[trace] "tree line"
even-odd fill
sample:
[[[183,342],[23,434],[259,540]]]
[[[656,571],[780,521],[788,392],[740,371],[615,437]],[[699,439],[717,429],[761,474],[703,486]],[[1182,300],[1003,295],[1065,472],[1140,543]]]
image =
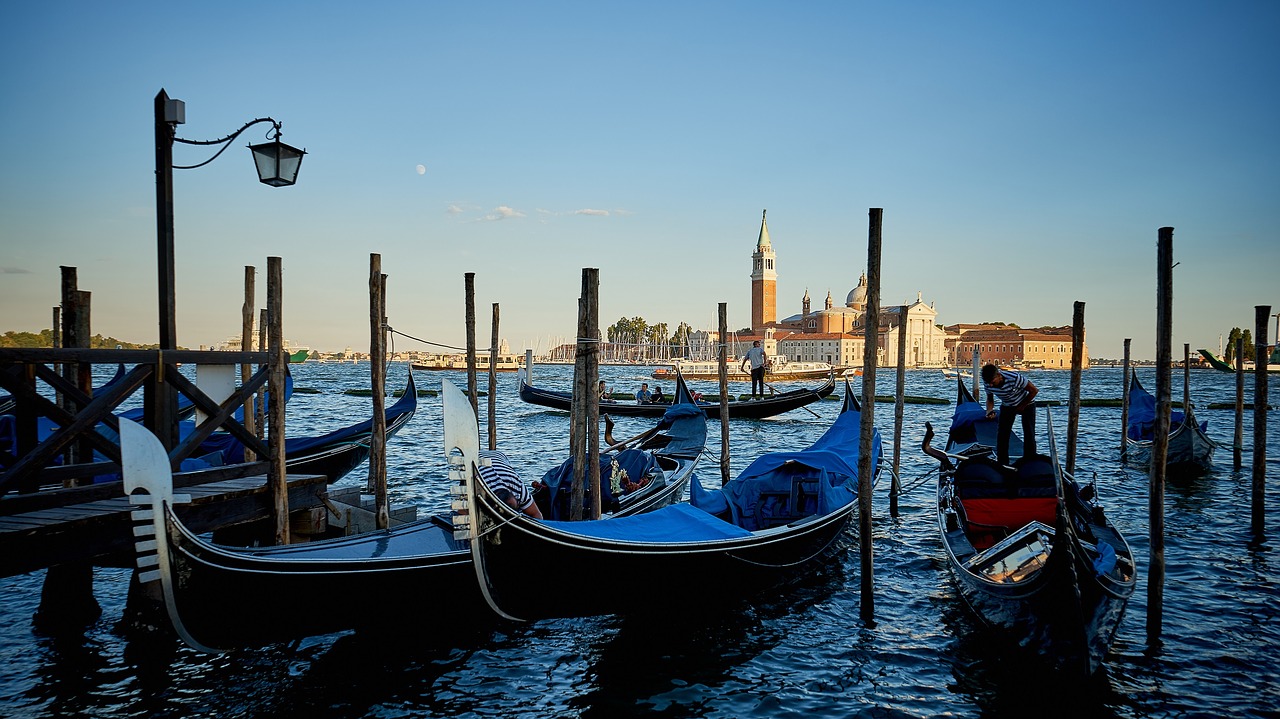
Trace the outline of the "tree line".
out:
[[[1243,338],[1243,358],[1246,362],[1255,360],[1255,349],[1250,330],[1233,327],[1229,333],[1224,353],[1224,361],[1230,363],[1234,361],[1235,357],[1235,350],[1237,339]]]
[[[7,331],[0,336],[0,348],[54,348],[53,333],[51,329],[44,329],[37,333],[20,331]],[[91,337],[90,344],[90,349],[155,349],[159,347],[158,343],[148,344],[131,343],[112,337],[96,334]]]

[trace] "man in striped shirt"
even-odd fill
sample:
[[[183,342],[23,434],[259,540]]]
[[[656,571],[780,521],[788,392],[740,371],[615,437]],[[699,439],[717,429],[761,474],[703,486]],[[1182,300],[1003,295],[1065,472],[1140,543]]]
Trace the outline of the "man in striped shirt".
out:
[[[1015,418],[1021,415],[1022,435],[1024,449],[1023,456],[1035,455],[1035,398],[1039,390],[1024,374],[1000,369],[994,364],[987,364],[982,369],[981,375],[987,394],[987,419],[996,418],[994,404],[996,397],[1001,399],[996,449],[998,462],[1002,465],[1009,465],[1009,440]]]
[[[530,489],[521,479],[505,454],[499,450],[482,450],[478,453],[482,463],[479,469],[480,476],[497,497],[513,508],[537,519],[543,519],[540,509],[534,501]]]

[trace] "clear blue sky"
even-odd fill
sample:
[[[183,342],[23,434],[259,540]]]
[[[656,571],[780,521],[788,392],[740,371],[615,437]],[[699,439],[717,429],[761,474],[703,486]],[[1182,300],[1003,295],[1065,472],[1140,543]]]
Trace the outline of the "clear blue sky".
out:
[[[1073,301],[1085,301],[1091,355],[1117,357],[1130,336],[1135,357],[1154,357],[1156,237],[1160,226],[1175,227],[1175,355],[1183,343],[1214,348],[1233,326],[1253,328],[1255,304],[1280,305],[1276,269],[1280,251],[1280,2],[386,3],[52,2],[7,5],[0,60],[0,330],[40,330],[59,301],[59,265],[77,266],[80,289],[92,291],[93,331],[141,343],[157,341],[152,101],[161,87],[186,103],[185,139],[213,139],[267,114],[283,122],[284,140],[308,150],[297,186],[277,189],[257,184],[246,144],[264,137],[259,126],[206,168],[175,172],[178,342],[209,345],[239,332],[244,265],[258,266],[259,308],[265,296],[267,256],[283,257],[286,337],[317,349],[368,348],[368,255],[379,252],[388,280],[388,316],[395,329],[435,342],[464,345],[463,274],[476,272],[480,343],[487,344],[492,302],[501,306],[502,334],[515,349],[573,336],[582,267],[600,268],[602,326],[624,316],[711,329],[720,302],[727,302],[731,328],[750,324],[750,255],[765,208],[778,260],[779,317],[798,312],[806,288],[819,306],[829,290],[840,304],[866,265],[868,208],[884,208],[882,305],[898,304],[922,292],[944,323],[1001,320],[1027,326],[1071,324]],[[175,162],[194,165],[209,153],[178,146]]]

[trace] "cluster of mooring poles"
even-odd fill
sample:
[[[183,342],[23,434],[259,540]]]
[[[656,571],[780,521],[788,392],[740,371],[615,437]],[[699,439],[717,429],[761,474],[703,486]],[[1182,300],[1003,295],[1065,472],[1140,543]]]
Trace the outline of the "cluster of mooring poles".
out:
[[[1163,601],[1165,577],[1164,504],[1172,404],[1171,395],[1173,291],[1173,227],[1163,227],[1158,230],[1157,251],[1156,390],[1156,414],[1149,474],[1149,552],[1147,633],[1148,645],[1159,647],[1163,620]],[[1255,309],[1255,375],[1252,461],[1251,532],[1256,542],[1264,538],[1267,383],[1267,330],[1272,308],[1268,305],[1257,305]],[[1244,394],[1243,339],[1237,338],[1235,347],[1236,367],[1235,417],[1232,460],[1233,469],[1240,470],[1242,465]],[[1121,457],[1125,458],[1125,436],[1128,426],[1128,396],[1130,381],[1130,339],[1124,339],[1124,371],[1121,428]],[[1190,409],[1190,344],[1184,344],[1184,409]]]

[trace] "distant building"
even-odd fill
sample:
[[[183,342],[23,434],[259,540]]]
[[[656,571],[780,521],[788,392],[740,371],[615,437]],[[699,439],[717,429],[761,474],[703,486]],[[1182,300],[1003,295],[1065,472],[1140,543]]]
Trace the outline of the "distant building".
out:
[[[954,366],[969,366],[972,362],[973,352],[976,346],[982,362],[1027,369],[1070,369],[1072,358],[1072,326],[1027,329],[1006,325],[979,324],[975,325],[951,325],[947,327],[949,355]],[[1089,366],[1087,339],[1082,351],[1082,369]]]
[[[739,356],[758,338],[767,354],[782,354],[794,360],[827,362],[840,367],[861,366],[865,352],[865,322],[868,288],[866,273],[862,273],[857,284],[847,295],[843,305],[836,305],[829,290],[822,309],[813,312],[807,288],[801,301],[801,312],[776,321],[776,257],[764,216],[753,256],[751,328],[749,334],[738,334],[731,351],[743,348],[734,355]],[[943,330],[937,326],[935,306],[923,302],[919,292],[916,301],[906,305],[905,324],[902,306],[881,307],[876,345],[880,364],[896,364],[900,335],[907,346],[907,365],[913,367],[944,367],[948,361]]]

